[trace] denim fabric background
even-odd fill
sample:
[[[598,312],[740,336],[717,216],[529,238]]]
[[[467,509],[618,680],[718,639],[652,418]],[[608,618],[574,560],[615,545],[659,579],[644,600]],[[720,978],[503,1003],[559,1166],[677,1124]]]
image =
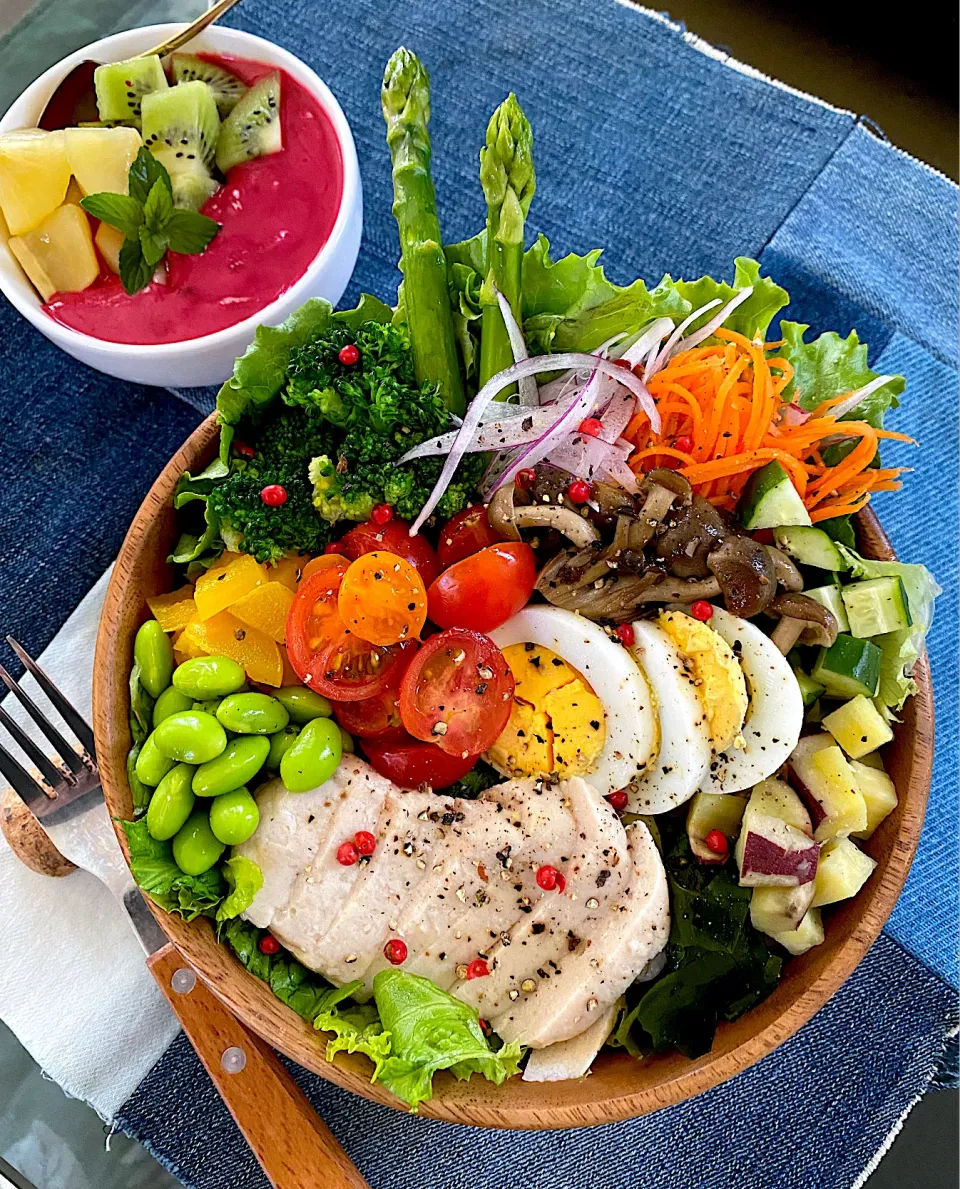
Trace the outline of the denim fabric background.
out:
[[[871,346],[871,365],[908,376],[907,399],[890,424],[917,436],[924,448],[888,447],[884,456],[916,467],[903,494],[876,503],[900,554],[929,564],[945,588],[931,642],[940,726],[931,803],[918,859],[885,934],[846,986],[800,1034],[759,1065],[692,1103],[614,1128],[544,1135],[487,1133],[414,1119],[362,1102],[305,1073],[305,1088],[375,1188],[624,1189],[628,1186],[760,1189],[836,1189],[854,1184],[891,1129],[933,1077],[956,1014],[957,555],[956,192],[952,184],[873,137],[850,116],[751,76],[703,52],[658,16],[601,0],[445,0],[248,0],[227,19],[297,52],[331,84],[355,130],[365,190],[366,227],[360,261],[346,301],[365,288],[388,299],[395,290],[397,245],[378,96],[383,62],[403,42],[423,56],[433,78],[434,167],[444,233],[449,241],[475,232],[484,220],[476,160],[488,115],[509,89],[516,90],[534,124],[539,188],[529,223],[549,236],[556,254],[604,245],[611,279],[731,273],[734,254],[754,254],[792,294],[790,317],[845,333],[854,326]],[[0,310],[0,565],[0,622],[39,650],[109,562],[150,480],[209,405],[209,392],[177,394],[115,382],[72,363],[5,307]],[[197,1189],[260,1189],[265,1185],[187,1043],[180,1038],[124,1107],[118,1122]]]

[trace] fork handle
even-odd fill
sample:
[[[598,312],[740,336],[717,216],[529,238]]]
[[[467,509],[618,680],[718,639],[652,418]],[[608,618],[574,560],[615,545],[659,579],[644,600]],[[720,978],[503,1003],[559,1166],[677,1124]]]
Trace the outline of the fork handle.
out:
[[[147,965],[165,995],[222,1098],[274,1189],[370,1189],[369,1185],[315,1111],[275,1053],[265,1042],[242,1026],[197,975],[171,943],[147,958]]]

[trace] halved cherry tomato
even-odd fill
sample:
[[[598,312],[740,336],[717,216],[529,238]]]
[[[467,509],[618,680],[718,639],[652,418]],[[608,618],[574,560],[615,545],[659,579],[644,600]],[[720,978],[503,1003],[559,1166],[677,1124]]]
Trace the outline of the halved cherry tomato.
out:
[[[345,558],[329,554],[325,565],[302,579],[289,611],[286,628],[287,649],[290,662],[301,681],[330,699],[341,701],[355,701],[374,696],[385,688],[391,672],[405,654],[401,645],[383,646],[363,641],[345,625],[339,613],[337,602],[340,584],[350,564]]]
[[[514,689],[514,678],[501,651],[490,639],[480,633],[457,627],[442,632],[426,641],[405,672],[400,689],[400,709],[404,726],[415,738],[436,743],[444,752],[463,758],[483,752],[493,744],[507,725]]]
[[[477,755],[454,756],[444,752],[434,743],[421,741],[405,734],[401,739],[364,740],[361,745],[370,764],[378,773],[401,787],[415,789],[426,783],[436,790],[445,788],[459,781],[476,763]]]
[[[363,739],[374,739],[383,742],[410,737],[402,725],[399,704],[399,690],[402,677],[417,648],[416,642],[410,641],[400,647],[407,659],[405,663],[398,663],[391,668],[385,688],[372,697],[358,701],[333,703],[334,715],[337,721],[348,733]]]
[[[350,629],[363,639],[376,644],[387,645],[418,638],[426,619],[426,590],[420,574],[409,562],[395,554],[381,550],[367,553],[352,562],[343,577],[338,594],[338,606],[341,617]]]
[[[440,567],[444,569],[490,545],[498,543],[504,539],[500,533],[489,524],[486,506],[474,505],[464,509],[453,517],[440,531],[437,552]]]
[[[372,551],[386,550],[405,559],[419,572],[426,587],[433,581],[440,569],[436,554],[430,544],[422,536],[410,537],[408,523],[401,519],[394,519],[383,525],[367,522],[358,525],[345,534],[337,544],[341,552],[352,560]]]
[[[464,627],[479,632],[488,632],[503,624],[527,604],[536,582],[536,560],[532,549],[524,542],[507,542],[489,546],[451,566],[432,583],[428,591],[428,618],[441,627]]]

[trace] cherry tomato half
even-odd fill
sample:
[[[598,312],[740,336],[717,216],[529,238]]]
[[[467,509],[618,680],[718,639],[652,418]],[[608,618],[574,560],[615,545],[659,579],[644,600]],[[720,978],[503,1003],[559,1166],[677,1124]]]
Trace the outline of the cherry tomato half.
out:
[[[363,639],[376,644],[388,645],[418,638],[426,619],[426,590],[421,576],[411,564],[396,554],[380,550],[364,554],[351,563],[343,577],[338,593],[338,606],[341,617],[349,628]]]
[[[326,564],[301,581],[289,611],[286,628],[288,657],[300,681],[332,700],[355,701],[374,696],[385,688],[391,672],[405,654],[401,645],[376,645],[361,639],[344,624],[338,609],[339,587],[350,563],[344,558],[328,554]]]
[[[405,733],[401,739],[363,740],[362,747],[370,764],[378,773],[401,787],[415,789],[424,784],[430,785],[435,790],[443,789],[460,780],[476,763],[477,755],[464,757],[447,754],[434,743],[417,740]]]
[[[421,536],[409,537],[409,524],[401,519],[394,519],[383,525],[367,522],[358,525],[345,534],[337,544],[341,552],[351,560],[355,560],[364,554],[379,550],[386,550],[399,556],[409,562],[420,574],[427,588],[441,569],[432,546]]]
[[[413,737],[436,743],[443,752],[463,758],[483,752],[493,744],[507,725],[514,689],[514,678],[501,651],[490,639],[480,633],[457,627],[444,631],[426,641],[405,672],[400,689],[400,707],[403,724]]]
[[[333,703],[334,715],[337,721],[348,733],[364,740],[373,739],[383,742],[410,737],[402,725],[399,704],[399,690],[402,677],[417,648],[416,642],[407,642],[402,647],[406,661],[392,666],[384,689],[372,697],[357,701]]]
[[[453,517],[440,531],[437,552],[440,567],[444,569],[490,545],[498,543],[504,539],[500,533],[489,524],[486,506],[474,505],[464,509]]]
[[[428,591],[428,612],[430,620],[444,628],[456,626],[479,632],[488,632],[500,626],[527,604],[536,582],[536,560],[532,549],[524,542],[510,542],[491,545],[451,566],[432,583]]]

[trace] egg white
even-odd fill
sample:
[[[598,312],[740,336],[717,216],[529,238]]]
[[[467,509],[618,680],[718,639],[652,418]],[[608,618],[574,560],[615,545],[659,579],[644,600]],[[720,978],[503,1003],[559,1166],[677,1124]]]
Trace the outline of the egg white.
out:
[[[711,761],[710,731],[703,706],[691,679],[687,674],[679,651],[665,632],[655,624],[647,621],[638,621],[633,624],[634,638],[633,652],[656,697],[656,708],[659,719],[659,750],[656,759],[629,795],[630,812],[645,814],[661,813],[685,803],[699,788]]]
[[[735,793],[751,787],[775,773],[789,757],[798,742],[803,721],[803,703],[797,680],[787,660],[768,636],[751,622],[715,606],[709,624],[725,641],[738,657],[747,687],[749,704],[742,730],[743,748],[734,746],[715,757],[701,786],[702,792]]]
[[[606,733],[603,751],[585,778],[603,794],[625,788],[640,779],[657,752],[657,722],[653,698],[643,673],[627,649],[610,639],[598,625],[572,612],[556,607],[532,606],[524,609],[488,635],[501,650],[518,643],[533,643],[551,650],[582,675],[600,700],[606,715]]]

